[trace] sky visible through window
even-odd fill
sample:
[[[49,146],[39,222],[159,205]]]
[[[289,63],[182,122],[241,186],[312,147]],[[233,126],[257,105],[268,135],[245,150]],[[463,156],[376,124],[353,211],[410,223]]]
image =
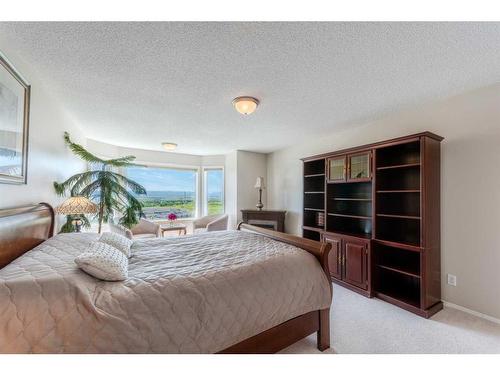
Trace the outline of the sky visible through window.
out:
[[[187,170],[145,167],[131,167],[127,169],[127,174],[129,178],[143,185],[148,192],[170,191],[173,192],[189,192],[194,193],[196,185],[196,170]]]
[[[208,198],[221,198],[223,189],[223,175],[222,170],[219,169],[215,170],[207,170],[207,192]]]

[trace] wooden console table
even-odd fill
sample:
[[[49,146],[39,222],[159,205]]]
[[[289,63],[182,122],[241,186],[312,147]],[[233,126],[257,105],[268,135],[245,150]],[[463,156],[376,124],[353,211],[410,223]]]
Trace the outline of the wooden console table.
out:
[[[286,210],[264,210],[246,209],[241,210],[242,214],[242,219],[245,223],[269,229],[275,230],[280,232],[284,232],[285,228],[285,220]]]

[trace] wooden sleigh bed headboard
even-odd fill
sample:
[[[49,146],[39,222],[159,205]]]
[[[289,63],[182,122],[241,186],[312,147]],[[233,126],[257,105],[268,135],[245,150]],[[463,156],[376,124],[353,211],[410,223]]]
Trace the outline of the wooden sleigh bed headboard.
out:
[[[32,249],[53,235],[54,227],[54,210],[49,204],[45,203],[40,204],[6,209],[0,209],[0,269],[9,263],[26,252]]]

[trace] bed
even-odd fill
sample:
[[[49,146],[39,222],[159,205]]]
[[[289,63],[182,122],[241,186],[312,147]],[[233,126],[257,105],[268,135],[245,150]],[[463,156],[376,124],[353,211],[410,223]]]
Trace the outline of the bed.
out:
[[[91,233],[52,235],[54,228],[54,212],[48,203],[0,211],[0,353],[274,353],[311,334],[316,332],[318,350],[329,348],[329,309],[331,297],[327,258],[330,245],[317,242],[240,223],[237,231],[217,232],[166,239],[138,240],[132,246],[132,256],[129,261],[129,278],[123,282],[99,281],[77,268],[73,260],[99,235]]]

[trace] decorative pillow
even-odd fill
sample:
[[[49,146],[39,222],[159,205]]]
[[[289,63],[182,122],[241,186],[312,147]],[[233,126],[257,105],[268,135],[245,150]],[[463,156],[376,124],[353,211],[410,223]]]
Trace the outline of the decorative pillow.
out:
[[[103,242],[94,242],[89,246],[88,250],[75,258],[75,262],[82,270],[100,280],[115,281],[125,280],[128,275],[128,258],[119,250]]]
[[[125,237],[121,235],[114,233],[108,232],[104,232],[99,239],[99,243],[100,242],[107,244],[119,250],[126,256],[130,259],[131,253],[130,249],[132,244],[132,241]]]
[[[127,228],[121,225],[117,224],[109,223],[109,227],[111,232],[116,233],[127,238],[131,240],[133,239],[133,233]]]

